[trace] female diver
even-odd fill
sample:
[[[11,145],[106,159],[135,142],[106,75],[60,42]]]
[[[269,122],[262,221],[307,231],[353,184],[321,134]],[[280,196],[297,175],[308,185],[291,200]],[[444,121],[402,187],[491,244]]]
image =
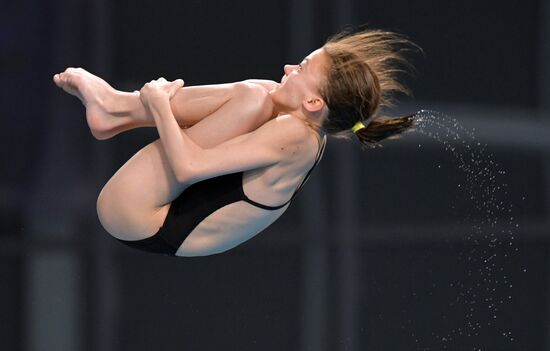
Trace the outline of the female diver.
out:
[[[226,251],[253,237],[282,215],[321,157],[326,143],[326,134],[341,137],[356,135],[364,145],[375,146],[383,139],[397,135],[413,126],[414,116],[392,118],[377,116],[379,108],[391,105],[391,93],[409,91],[397,81],[398,64],[408,65],[401,53],[406,48],[419,48],[399,34],[377,30],[366,30],[356,33],[343,33],[330,38],[323,47],[312,52],[299,65],[285,65],[282,81],[250,80],[237,83],[183,88],[183,81],[168,82],[162,78],[144,85],[140,92],[128,93],[115,90],[103,80],[79,68],[70,68],[52,78],[57,86],[80,99],[86,108],[87,122],[94,137],[103,140],[130,129],[141,127],[157,127],[160,138],[139,151],[116,172],[103,188],[97,200],[97,212],[103,227],[118,240],[132,247],[152,252],[181,256],[204,256]]]

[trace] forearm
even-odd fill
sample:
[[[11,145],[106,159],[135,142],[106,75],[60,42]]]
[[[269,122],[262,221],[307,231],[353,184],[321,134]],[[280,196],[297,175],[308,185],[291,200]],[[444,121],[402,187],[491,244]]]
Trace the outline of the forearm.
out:
[[[176,178],[181,182],[185,182],[187,178],[187,170],[192,162],[194,154],[201,151],[201,148],[190,139],[180,127],[175,119],[168,99],[157,103],[150,105],[149,109],[154,119],[156,127],[158,131],[162,145],[171,168]]]

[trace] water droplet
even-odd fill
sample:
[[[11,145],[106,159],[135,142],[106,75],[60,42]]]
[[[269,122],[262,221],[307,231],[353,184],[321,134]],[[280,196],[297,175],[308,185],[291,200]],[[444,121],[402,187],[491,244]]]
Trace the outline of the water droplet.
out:
[[[457,197],[461,197],[469,202],[471,210],[464,219],[464,223],[471,223],[471,230],[464,237],[472,248],[469,255],[465,255],[460,258],[467,267],[466,273],[467,284],[460,282],[449,284],[458,290],[457,300],[453,304],[459,302],[468,304],[470,312],[465,315],[468,322],[468,336],[479,335],[475,331],[482,327],[476,319],[481,311],[495,312],[492,319],[496,319],[496,307],[511,299],[511,295],[504,295],[501,287],[506,286],[512,288],[501,262],[508,260],[510,250],[497,255],[498,250],[507,250],[515,239],[512,229],[519,229],[519,223],[514,223],[513,205],[507,203],[508,199],[507,183],[503,181],[507,174],[505,170],[501,169],[488,149],[488,145],[476,140],[475,129],[469,131],[454,119],[436,111],[422,110],[418,118],[420,125],[416,130],[442,144],[444,150],[453,157],[462,176],[456,187]],[[454,211],[462,208],[453,204],[450,208]],[[437,169],[442,169],[442,164],[437,164]]]

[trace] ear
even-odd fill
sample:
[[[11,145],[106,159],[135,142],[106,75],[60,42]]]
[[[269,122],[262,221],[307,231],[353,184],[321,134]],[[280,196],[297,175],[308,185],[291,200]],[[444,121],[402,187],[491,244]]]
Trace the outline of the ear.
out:
[[[307,99],[302,102],[303,105],[306,110],[312,113],[319,112],[325,105],[324,101],[319,97],[315,96]]]

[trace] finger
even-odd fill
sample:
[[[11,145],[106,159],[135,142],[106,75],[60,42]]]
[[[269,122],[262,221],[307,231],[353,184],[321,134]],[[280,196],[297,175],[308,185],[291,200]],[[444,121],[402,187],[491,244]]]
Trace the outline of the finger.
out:
[[[173,97],[180,88],[182,88],[184,84],[183,80],[179,79],[176,80],[170,83],[169,92],[170,97]]]

